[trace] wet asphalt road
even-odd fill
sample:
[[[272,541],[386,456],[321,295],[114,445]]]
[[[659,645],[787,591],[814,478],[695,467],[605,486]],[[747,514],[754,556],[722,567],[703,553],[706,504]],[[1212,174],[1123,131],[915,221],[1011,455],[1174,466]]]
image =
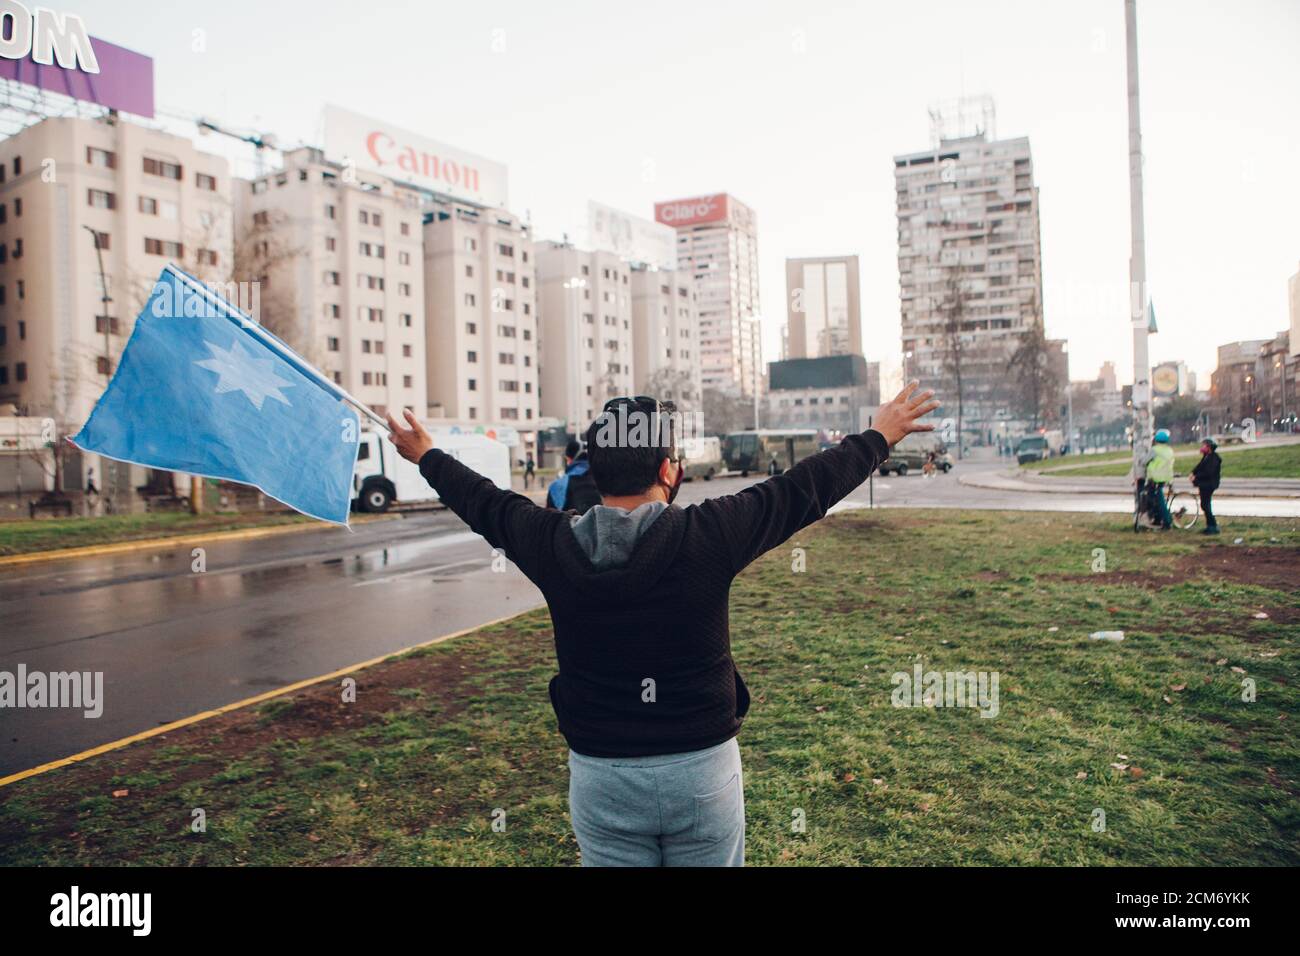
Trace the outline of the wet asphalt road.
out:
[[[0,777],[166,723],[542,604],[540,594],[511,564],[494,572],[490,547],[446,510],[415,512],[358,526],[353,532],[326,527],[250,540],[206,542],[206,571],[194,573],[190,546],[165,547],[132,553],[0,568],[0,670],[104,672],[103,716],[87,720],[79,709],[0,709]],[[1128,512],[1128,496],[1025,494],[978,489],[958,483],[957,473],[926,479],[916,475],[875,479],[875,502],[884,507],[994,508]],[[685,484],[679,500],[682,505],[738,490],[754,480],[737,477]],[[1262,513],[1247,502],[1223,501],[1222,514]],[[870,491],[866,484],[849,495],[847,507],[865,507]],[[959,464],[959,471],[1003,467],[996,462]]]

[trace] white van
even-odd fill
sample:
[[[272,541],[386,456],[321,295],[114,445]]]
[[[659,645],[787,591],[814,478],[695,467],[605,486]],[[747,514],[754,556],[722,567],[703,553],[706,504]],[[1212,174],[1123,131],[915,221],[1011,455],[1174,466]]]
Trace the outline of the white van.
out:
[[[384,512],[393,504],[431,503],[438,500],[437,492],[424,480],[417,465],[403,459],[385,435],[375,431],[363,431],[360,436],[358,453],[353,476],[353,509],[368,512]],[[431,434],[437,447],[487,478],[502,489],[511,489],[510,452],[505,444],[480,434],[453,433],[444,429],[432,429]]]
[[[694,437],[683,440],[682,451],[684,459],[685,480],[691,480],[699,476],[707,481],[712,479],[715,475],[725,470],[722,457],[720,437]]]

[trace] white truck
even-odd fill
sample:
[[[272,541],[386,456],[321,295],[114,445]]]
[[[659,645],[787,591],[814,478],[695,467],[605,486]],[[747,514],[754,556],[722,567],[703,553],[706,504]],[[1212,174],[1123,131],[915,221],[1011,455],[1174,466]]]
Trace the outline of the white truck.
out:
[[[360,436],[358,453],[353,476],[353,509],[367,512],[385,512],[394,504],[432,503],[438,501],[438,494],[423,478],[417,465],[403,459],[386,436],[376,431],[363,431]],[[485,435],[433,428],[431,434],[437,447],[504,489],[511,489],[510,451],[506,445]]]

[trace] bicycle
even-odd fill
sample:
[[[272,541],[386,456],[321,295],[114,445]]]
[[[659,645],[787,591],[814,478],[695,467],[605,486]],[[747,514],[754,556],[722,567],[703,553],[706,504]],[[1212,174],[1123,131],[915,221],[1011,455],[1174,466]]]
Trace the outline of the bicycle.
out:
[[[1173,526],[1181,530],[1187,530],[1193,527],[1199,519],[1199,501],[1196,495],[1175,491],[1173,479],[1164,485],[1164,493],[1167,507],[1172,518]],[[1134,532],[1160,527],[1160,520],[1153,516],[1149,493],[1149,484],[1145,478],[1136,483],[1135,493]],[[1174,478],[1184,477],[1175,473]]]

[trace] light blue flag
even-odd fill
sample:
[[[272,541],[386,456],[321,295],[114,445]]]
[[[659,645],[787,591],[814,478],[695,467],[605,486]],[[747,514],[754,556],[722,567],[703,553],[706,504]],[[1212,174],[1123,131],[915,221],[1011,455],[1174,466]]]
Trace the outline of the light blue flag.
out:
[[[73,443],[82,449],[125,462],[249,484],[302,513],[331,522],[347,525],[358,442],[358,415],[341,397],[344,393],[273,335],[194,279],[168,265],[136,323],[113,378]]]

